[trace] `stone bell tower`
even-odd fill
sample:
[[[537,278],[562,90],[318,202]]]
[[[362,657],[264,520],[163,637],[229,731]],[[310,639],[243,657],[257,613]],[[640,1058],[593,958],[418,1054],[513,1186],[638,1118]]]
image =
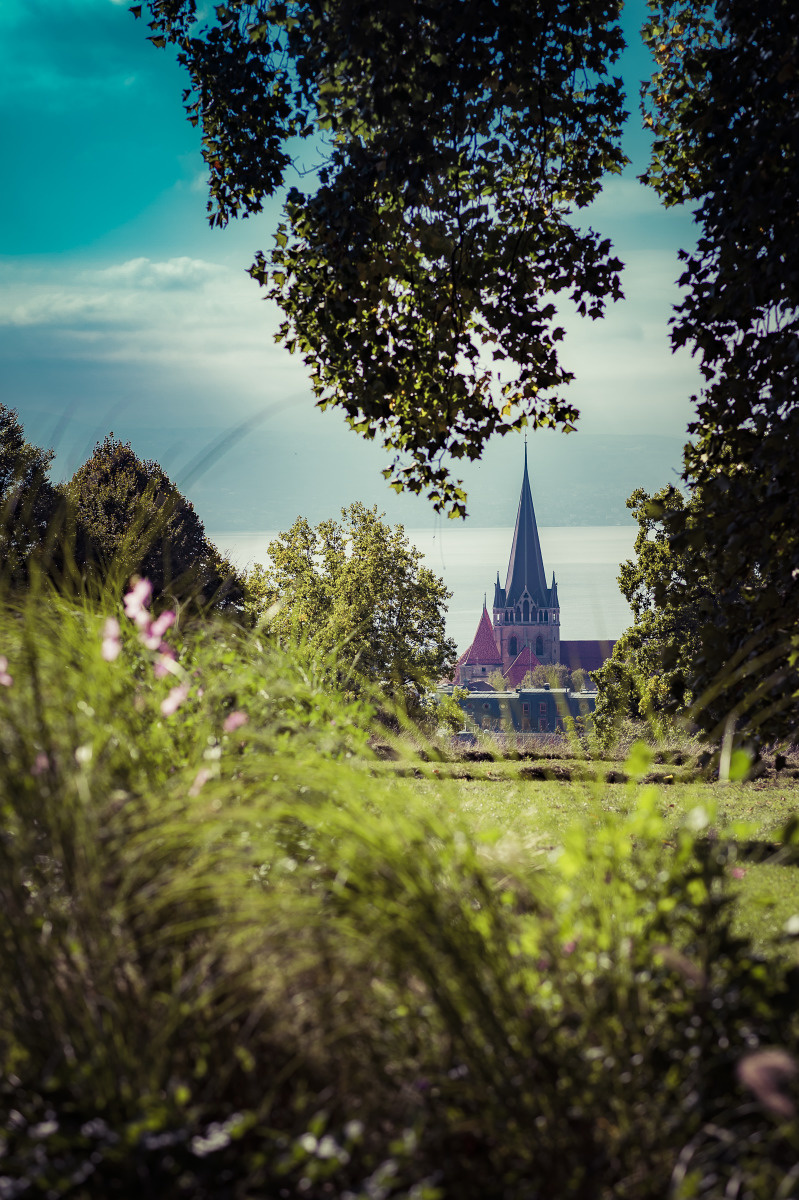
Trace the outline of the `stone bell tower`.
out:
[[[502,660],[502,670],[506,673],[517,660],[530,666],[560,662],[560,613],[556,581],[553,573],[551,587],[547,586],[528,474],[527,447],[525,442],[524,470],[519,504],[505,587],[501,587],[497,574],[493,606],[493,625],[495,638]]]

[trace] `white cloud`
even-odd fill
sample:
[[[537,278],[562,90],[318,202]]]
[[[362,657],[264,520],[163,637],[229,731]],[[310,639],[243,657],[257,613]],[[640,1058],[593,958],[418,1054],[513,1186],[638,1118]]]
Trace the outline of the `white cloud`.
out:
[[[69,271],[67,265],[46,269],[8,263],[0,276],[0,324],[36,333],[40,358],[152,370],[184,378],[187,390],[222,395],[232,420],[244,415],[268,393],[305,398],[285,419],[299,425],[312,402],[306,367],[273,341],[281,315],[272,303],[262,303],[260,290],[242,268],[187,255],[158,261],[142,256]],[[567,336],[562,347],[562,360],[578,377],[568,391],[582,414],[581,427],[591,431],[682,433],[691,415],[689,398],[699,385],[698,372],[689,355],[671,356],[667,321],[678,294],[674,281],[680,269],[672,250],[649,249],[632,253],[622,281],[627,299],[609,308],[605,319],[594,321],[563,313]]]
[[[219,280],[225,273],[224,267],[198,259],[183,256],[156,263],[145,257],[139,257],[95,271],[85,272],[83,277],[87,282],[110,285],[118,285],[131,288],[194,288],[215,278]]]

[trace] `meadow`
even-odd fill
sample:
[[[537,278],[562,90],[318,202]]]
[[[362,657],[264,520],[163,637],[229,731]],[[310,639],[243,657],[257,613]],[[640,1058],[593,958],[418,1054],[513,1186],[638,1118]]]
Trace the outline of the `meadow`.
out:
[[[424,735],[400,714],[378,726],[369,695],[343,695],[332,683],[331,666],[228,623],[154,611],[143,585],[117,606],[41,594],[0,609],[0,876],[1,1197],[335,1197],[369,1200],[791,1196],[799,1169],[799,1132],[794,1107],[796,1022],[795,765],[719,785],[701,773],[700,753],[633,743],[604,759],[579,743],[496,760],[485,747],[465,753],[432,728]]]

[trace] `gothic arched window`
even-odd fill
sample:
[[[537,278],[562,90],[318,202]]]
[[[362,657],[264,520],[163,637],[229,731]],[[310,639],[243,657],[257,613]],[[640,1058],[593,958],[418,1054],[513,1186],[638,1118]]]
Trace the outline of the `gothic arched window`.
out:
[[[536,640],[536,647],[535,652],[537,657],[542,658],[544,653],[543,644],[543,638],[539,635]]]
[[[518,652],[517,643],[517,639],[515,636],[510,638],[509,643],[509,654],[515,657]]]

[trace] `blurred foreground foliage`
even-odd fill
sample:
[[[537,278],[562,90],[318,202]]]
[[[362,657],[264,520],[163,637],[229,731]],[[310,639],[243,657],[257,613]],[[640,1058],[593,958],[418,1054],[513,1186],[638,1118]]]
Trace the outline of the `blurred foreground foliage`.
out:
[[[176,656],[167,677],[156,678],[154,653],[120,612],[119,647],[108,653],[107,612],[32,594],[22,607],[0,609],[0,805],[0,901],[0,1065],[0,1195],[7,1197],[314,1197],[384,1198],[789,1196],[799,1167],[799,1134],[793,1102],[797,974],[779,955],[764,961],[732,933],[728,876],[735,860],[735,840],[708,836],[710,814],[696,808],[676,831],[665,823],[655,790],[644,788],[631,816],[588,813],[555,853],[486,831],[474,837],[443,780],[427,798],[401,773],[377,772],[369,751],[370,705],[341,698],[298,652],[290,658],[218,619],[171,631]],[[650,759],[639,745],[627,761],[630,777],[644,776]],[[437,779],[433,760],[414,768]]]

